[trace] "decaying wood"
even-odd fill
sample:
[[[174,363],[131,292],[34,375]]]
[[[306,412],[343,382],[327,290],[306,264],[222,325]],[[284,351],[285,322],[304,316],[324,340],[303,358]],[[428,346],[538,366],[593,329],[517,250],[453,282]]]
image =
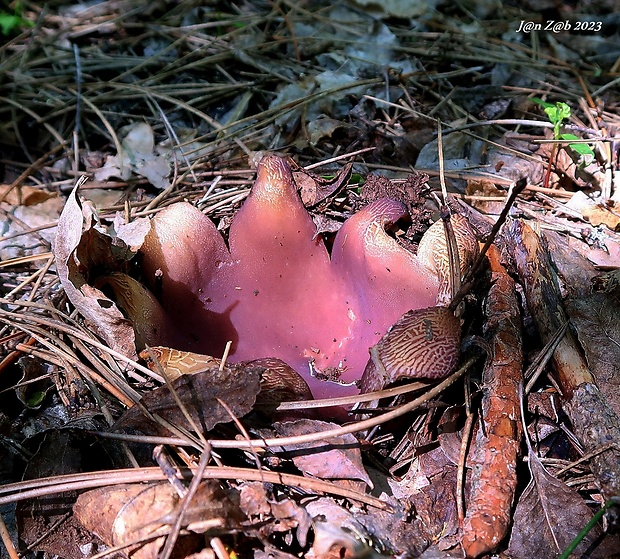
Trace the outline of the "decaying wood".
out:
[[[462,544],[467,557],[476,557],[495,548],[507,533],[511,520],[511,512],[517,481],[516,467],[522,434],[518,387],[522,379],[523,356],[522,352],[521,323],[518,301],[514,283],[500,262],[498,249],[492,245],[487,255],[490,264],[492,284],[485,305],[485,336],[490,343],[491,355],[483,374],[482,420],[485,429],[478,429],[476,437],[472,444],[471,461],[473,468],[467,513],[463,526]]]
[[[543,343],[546,344],[567,319],[558,292],[556,280],[547,252],[543,247],[537,234],[523,220],[515,220],[510,222],[506,232],[506,239],[520,278],[525,290],[527,305],[533,317]],[[592,383],[594,380],[579,349],[573,334],[569,331],[559,344],[553,356],[552,360],[559,384],[566,399],[571,401],[575,388],[584,383]]]
[[[565,409],[569,416],[574,430],[586,453],[594,452],[607,447],[591,459],[590,465],[605,500],[620,493],[620,420],[596,385],[574,336],[569,330],[558,346],[552,358],[552,364],[567,404]],[[525,291],[527,304],[543,342],[547,343],[566,318],[548,255],[537,234],[523,220],[515,220],[507,226],[506,240]],[[615,447],[609,444],[616,443]]]

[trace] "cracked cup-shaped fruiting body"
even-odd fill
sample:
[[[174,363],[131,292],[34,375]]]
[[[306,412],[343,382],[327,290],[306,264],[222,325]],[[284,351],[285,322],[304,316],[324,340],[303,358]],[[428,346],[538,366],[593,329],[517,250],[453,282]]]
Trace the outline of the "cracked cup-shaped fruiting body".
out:
[[[230,230],[228,247],[212,222],[189,203],[177,203],[157,214],[142,250],[144,272],[149,285],[160,301],[167,316],[156,338],[146,342],[219,356],[228,340],[232,342],[229,358],[232,362],[268,357],[280,358],[298,371],[308,383],[315,397],[331,397],[357,393],[357,384],[367,360],[369,350],[401,315],[411,309],[434,306],[439,290],[437,276],[420,263],[414,254],[402,247],[386,233],[385,228],[407,215],[404,204],[384,198],[370,204],[346,221],[335,238],[331,256],[298,195],[286,160],[274,155],[267,155],[259,162],[257,178],[249,196],[234,218]]]
[[[404,376],[438,376],[453,366],[454,354],[435,344],[442,338],[454,346],[459,336],[458,320],[445,309],[431,310],[445,290],[446,274],[441,258],[431,250],[424,249],[424,260],[412,253],[387,234],[386,229],[407,214],[404,204],[387,198],[374,201],[349,218],[338,231],[330,254],[299,197],[287,161],[269,153],[258,164],[256,182],[242,207],[233,218],[227,244],[213,223],[196,208],[185,202],[170,205],[155,216],[141,251],[143,271],[149,291],[139,291],[139,297],[130,296],[136,286],[113,277],[107,286],[122,291],[116,298],[132,321],[142,343],[220,357],[230,341],[230,363],[276,357],[292,367],[305,379],[315,397],[334,397],[356,394],[370,351],[381,378],[376,384],[364,378],[365,387],[391,382]],[[420,320],[417,327],[408,323],[413,316]]]

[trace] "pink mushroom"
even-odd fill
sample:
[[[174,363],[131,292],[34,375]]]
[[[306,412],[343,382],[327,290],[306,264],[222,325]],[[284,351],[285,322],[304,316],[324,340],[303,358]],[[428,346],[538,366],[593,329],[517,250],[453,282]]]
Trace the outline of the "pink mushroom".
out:
[[[210,220],[188,203],[176,203],[156,215],[142,250],[144,271],[149,285],[162,304],[167,318],[148,342],[219,356],[228,340],[233,341],[229,360],[233,362],[264,357],[277,357],[294,367],[307,381],[315,397],[331,397],[357,393],[357,385],[368,359],[368,351],[406,311],[435,305],[438,292],[438,278],[418,262],[417,258],[387,234],[385,228],[407,214],[405,207],[397,201],[382,199],[372,203],[345,222],[335,238],[331,258],[322,239],[297,194],[289,166],[283,158],[269,154],[259,162],[257,179],[249,196],[234,218],[230,229],[229,248]],[[325,375],[334,381],[320,380]]]

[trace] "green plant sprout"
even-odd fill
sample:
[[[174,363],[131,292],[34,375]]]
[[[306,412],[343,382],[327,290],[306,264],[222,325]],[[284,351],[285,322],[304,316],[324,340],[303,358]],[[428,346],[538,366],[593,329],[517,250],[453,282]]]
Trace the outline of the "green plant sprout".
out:
[[[4,36],[8,36],[23,27],[32,27],[33,23],[21,16],[22,8],[20,3],[16,3],[11,13],[5,10],[0,10],[0,31]]]
[[[561,132],[561,127],[564,121],[570,118],[571,114],[571,110],[568,104],[561,102],[557,102],[554,104],[546,102],[538,98],[532,98],[532,101],[542,106],[550,122],[553,126],[554,139],[557,141],[569,141],[580,140],[577,136],[573,134]],[[580,156],[580,164],[583,165],[588,157],[594,157],[594,153],[592,149],[588,144],[582,143],[569,143],[568,147]],[[552,164],[554,164],[558,151],[558,144],[554,142],[549,158],[544,180],[544,187],[548,189],[550,179]]]
[[[564,121],[570,118],[571,114],[571,109],[568,104],[561,102],[557,102],[554,104],[546,102],[538,98],[531,98],[532,101],[542,106],[551,124],[553,124],[554,140],[561,140],[572,141],[581,139],[575,135],[568,133],[561,133],[560,129]],[[590,146],[582,143],[576,144],[568,144],[571,149],[580,155],[585,156],[590,156],[594,157],[594,152]]]

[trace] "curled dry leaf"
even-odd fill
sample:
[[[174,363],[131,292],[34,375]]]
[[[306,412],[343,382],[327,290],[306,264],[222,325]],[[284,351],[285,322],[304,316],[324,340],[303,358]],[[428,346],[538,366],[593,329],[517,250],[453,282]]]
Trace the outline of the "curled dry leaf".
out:
[[[151,484],[131,484],[98,488],[81,494],[74,505],[74,513],[83,525],[110,546],[128,546],[124,551],[135,559],[156,559],[171,525],[175,522],[181,500],[171,485],[166,482]],[[174,557],[180,558],[195,550],[201,539],[201,534],[206,532],[215,535],[238,530],[245,516],[216,481],[209,480],[201,482],[184,516],[183,525],[189,532],[183,532],[177,541]]]
[[[295,162],[289,159],[292,168],[293,176],[296,185],[299,190],[302,201],[306,207],[314,206],[328,197],[336,193],[347,185],[350,178],[353,165],[349,162],[339,171],[337,175],[330,179],[326,179],[320,176],[300,168]]]
[[[220,370],[219,366],[211,366],[200,372],[182,376],[172,382],[172,386],[197,426],[204,432],[208,432],[218,424],[230,422],[232,419],[219,400],[224,401],[232,413],[237,417],[242,417],[252,409],[260,389],[260,378],[263,368],[244,364],[228,365]],[[152,413],[161,417],[170,423],[191,429],[168,386],[164,386],[145,394],[142,400],[143,406]],[[138,406],[134,406],[127,411],[113,427],[117,429],[122,428],[135,429],[146,434],[170,435],[169,431],[161,426],[146,420]]]
[[[135,335],[131,324],[112,301],[91,284],[97,271],[106,268],[111,272],[122,267],[131,257],[131,251],[121,239],[114,240],[95,229],[93,225],[94,217],[91,208],[86,204],[83,208],[77,200],[77,186],[70,195],[60,217],[53,249],[58,274],[62,285],[68,298],[97,334],[107,342],[111,348],[127,356],[136,358]]]

